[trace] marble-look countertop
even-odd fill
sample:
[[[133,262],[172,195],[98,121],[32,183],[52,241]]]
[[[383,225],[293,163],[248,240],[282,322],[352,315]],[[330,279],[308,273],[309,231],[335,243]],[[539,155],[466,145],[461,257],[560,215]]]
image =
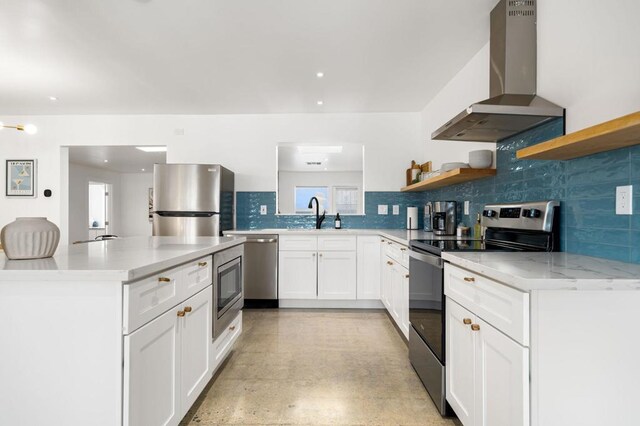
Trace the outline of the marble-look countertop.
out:
[[[556,252],[552,253],[492,252],[445,252],[442,256],[444,260],[461,267],[496,280],[507,285],[525,292],[541,290],[640,290],[640,265],[574,254]]]
[[[65,280],[74,281],[80,280],[93,281],[120,281],[124,282],[138,279],[152,274],[243,243],[246,239],[242,237],[200,237],[194,238],[172,237],[134,237],[65,246],[59,246],[53,258],[29,260],[10,260],[1,252],[0,257],[0,281],[24,281],[28,280],[59,281]]]
[[[410,240],[417,239],[456,239],[456,236],[436,236],[431,232],[427,232],[420,230],[390,229],[355,229],[349,228],[337,229],[329,228],[317,230],[310,228],[303,229],[299,228],[281,229],[276,228],[272,229],[248,230],[241,230],[225,231],[224,235],[240,235],[263,234],[294,235],[362,235],[378,235],[404,245],[408,246]]]

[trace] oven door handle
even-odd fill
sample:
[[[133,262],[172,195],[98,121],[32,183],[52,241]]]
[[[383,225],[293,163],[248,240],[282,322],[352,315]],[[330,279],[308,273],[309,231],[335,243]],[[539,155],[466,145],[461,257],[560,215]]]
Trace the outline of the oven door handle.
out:
[[[412,250],[408,251],[410,257],[419,261],[425,262],[429,264],[442,269],[444,264],[444,263],[441,257],[433,255],[422,254]]]

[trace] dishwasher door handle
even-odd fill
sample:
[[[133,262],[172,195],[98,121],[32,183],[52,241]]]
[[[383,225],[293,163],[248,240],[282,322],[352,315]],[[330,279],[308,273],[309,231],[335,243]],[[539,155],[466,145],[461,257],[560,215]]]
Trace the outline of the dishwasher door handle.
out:
[[[248,239],[244,242],[249,243],[276,243],[277,241],[277,239],[273,238],[269,239]]]

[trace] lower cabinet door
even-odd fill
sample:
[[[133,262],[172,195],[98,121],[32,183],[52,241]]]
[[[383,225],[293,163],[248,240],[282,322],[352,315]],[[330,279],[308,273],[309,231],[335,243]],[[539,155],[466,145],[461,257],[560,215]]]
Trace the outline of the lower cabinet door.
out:
[[[355,251],[348,252],[344,251],[326,251],[318,253],[318,299],[351,300],[356,300],[356,270],[357,268]]]
[[[476,319],[473,314],[448,298],[446,302],[446,398],[449,403],[464,426],[475,426],[475,402],[474,393],[476,380],[474,355],[475,347],[475,333],[470,327]]]
[[[392,268],[390,290],[390,302],[391,314],[399,328],[401,324],[402,287],[402,282],[406,269],[399,265],[398,263],[394,262]]]
[[[391,291],[392,287],[393,275],[394,267],[393,269],[394,262],[387,257],[383,256],[382,269],[381,298],[383,303],[389,312],[391,313],[392,310],[391,305]]]
[[[210,352],[212,339],[211,331],[212,317],[212,289],[210,285],[178,306],[185,314],[179,323],[181,338],[181,368],[180,372],[181,392],[181,410],[183,415],[191,407],[212,376],[211,356]]]
[[[178,425],[181,419],[180,406],[180,386],[178,382],[180,365],[180,341],[178,309],[174,308],[167,312],[124,338],[124,426],[135,426]]]
[[[401,281],[401,288],[400,295],[401,299],[400,308],[400,327],[404,334],[407,339],[409,338],[409,329],[410,325],[409,320],[409,272],[406,268],[402,268],[403,270]]]
[[[529,426],[529,350],[503,334],[487,323],[478,318],[475,323],[480,327],[476,332],[476,392],[476,426]]]
[[[279,299],[317,299],[317,253],[309,251],[280,251],[278,261],[279,265],[278,272],[279,276],[278,283],[278,294]]]
[[[381,273],[380,260],[381,262],[380,238],[376,236],[357,236],[357,299],[362,300],[377,300],[381,299]]]

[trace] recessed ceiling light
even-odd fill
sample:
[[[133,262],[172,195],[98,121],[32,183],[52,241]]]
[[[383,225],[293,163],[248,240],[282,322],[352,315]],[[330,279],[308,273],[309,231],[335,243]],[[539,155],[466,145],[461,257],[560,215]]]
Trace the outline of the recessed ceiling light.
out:
[[[317,103],[317,105],[321,106],[323,105],[323,101],[322,100],[318,100]]]
[[[138,146],[137,149],[146,152],[165,152],[167,151],[167,147],[165,146]]]
[[[109,160],[108,159],[104,159],[104,163],[108,163]]]
[[[327,171],[327,168],[325,166],[324,171]]]
[[[47,98],[51,101],[57,101],[58,99],[58,98],[54,96],[50,96]]]
[[[143,172],[145,172],[145,169],[143,168],[140,170]]]
[[[324,160],[325,162],[328,161],[328,158],[325,158]]]
[[[321,154],[332,153],[338,153],[342,152],[343,146],[317,145],[302,145],[298,147],[298,152],[305,154],[316,154],[323,153]]]
[[[322,72],[317,72],[316,75],[318,78],[322,78],[324,75],[324,73]]]

